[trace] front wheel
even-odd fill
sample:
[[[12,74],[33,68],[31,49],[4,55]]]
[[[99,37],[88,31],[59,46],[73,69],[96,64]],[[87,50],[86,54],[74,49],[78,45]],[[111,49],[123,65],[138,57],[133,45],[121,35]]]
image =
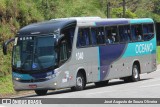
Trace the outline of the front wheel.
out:
[[[41,95],[46,95],[48,90],[35,90],[35,93],[40,96]]]
[[[78,73],[76,79],[76,86],[72,87],[71,88],[72,91],[79,91],[84,89],[86,84],[85,82],[84,75],[83,77],[82,73]]]

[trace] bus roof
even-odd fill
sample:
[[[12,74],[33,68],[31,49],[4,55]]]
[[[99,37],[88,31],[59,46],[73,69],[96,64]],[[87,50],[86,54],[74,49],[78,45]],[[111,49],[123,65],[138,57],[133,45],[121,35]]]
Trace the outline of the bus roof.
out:
[[[28,36],[41,34],[45,34],[54,33],[56,31],[58,30],[56,29],[61,29],[69,25],[76,25],[76,20],[49,20],[51,21],[46,21],[38,23],[31,24],[26,26],[19,30],[20,31],[16,34],[19,36]]]
[[[134,19],[124,18],[108,18],[92,17],[72,17],[68,18],[65,18],[53,19],[49,21],[42,22],[28,25],[29,26],[26,26],[19,30],[18,35],[19,36],[28,36],[38,34],[47,34],[55,32],[55,30],[64,28],[70,25],[85,26],[99,26],[116,25],[130,24],[145,23],[150,23],[152,22],[153,24],[153,20],[149,18]]]

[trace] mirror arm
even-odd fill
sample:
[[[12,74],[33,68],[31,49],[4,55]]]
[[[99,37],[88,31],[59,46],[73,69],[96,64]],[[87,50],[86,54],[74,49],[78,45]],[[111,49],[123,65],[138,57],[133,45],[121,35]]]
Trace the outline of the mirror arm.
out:
[[[3,54],[6,55],[7,55],[7,45],[14,41],[16,39],[14,38],[8,40],[2,44],[3,50]]]

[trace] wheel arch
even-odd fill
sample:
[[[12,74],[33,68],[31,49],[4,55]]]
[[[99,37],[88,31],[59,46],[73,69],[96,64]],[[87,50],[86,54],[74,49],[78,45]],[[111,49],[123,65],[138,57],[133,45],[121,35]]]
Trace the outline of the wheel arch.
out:
[[[85,83],[87,83],[87,79],[86,70],[84,68],[80,68],[77,70],[76,77],[80,72],[84,77]]]
[[[134,60],[133,65],[131,66],[137,65],[139,69],[139,74],[141,74],[141,68],[140,61],[138,60]]]

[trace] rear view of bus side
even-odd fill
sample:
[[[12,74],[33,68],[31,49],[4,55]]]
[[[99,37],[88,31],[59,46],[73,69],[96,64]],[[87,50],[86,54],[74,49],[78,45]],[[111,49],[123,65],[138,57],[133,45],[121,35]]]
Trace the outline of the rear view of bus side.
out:
[[[148,73],[152,72],[156,70],[156,36],[155,31],[154,24],[153,20],[149,18],[137,19],[105,19],[97,17],[81,17],[75,18],[69,18],[55,19],[45,22],[34,24],[29,25],[23,28],[19,31],[14,39],[7,41],[3,46],[4,55],[7,49],[7,44],[14,40],[13,54],[12,59],[12,73],[14,88],[16,90],[34,90],[38,95],[42,95],[46,94],[48,90],[53,89],[65,88],[69,87],[73,90],[83,90],[87,83],[95,83],[96,86],[102,86],[107,85],[110,79],[118,78],[122,79],[126,82],[135,82],[140,80],[140,74],[144,73]]]

